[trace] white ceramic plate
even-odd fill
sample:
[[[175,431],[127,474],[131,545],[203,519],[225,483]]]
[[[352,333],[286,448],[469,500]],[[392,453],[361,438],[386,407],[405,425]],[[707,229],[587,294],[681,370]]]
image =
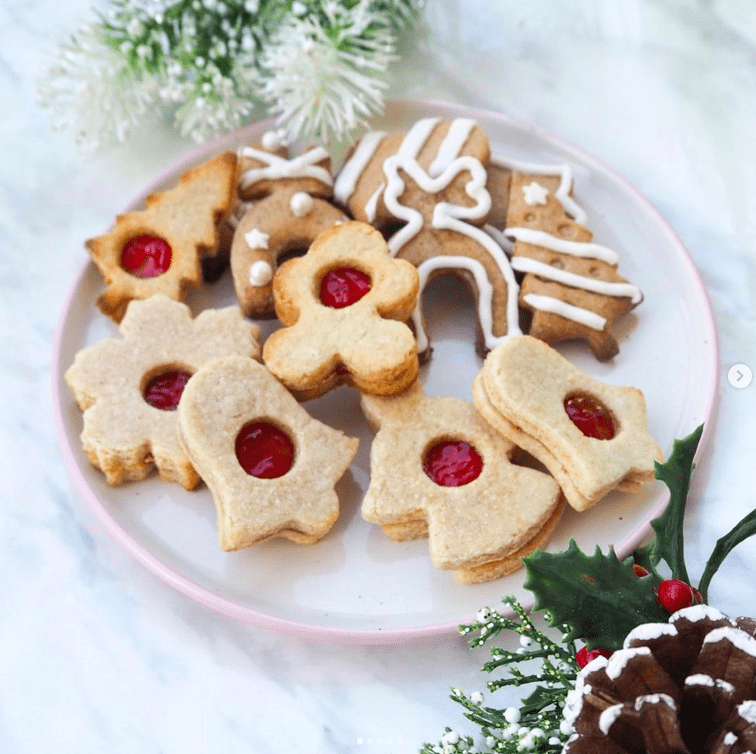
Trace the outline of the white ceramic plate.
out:
[[[104,285],[94,265],[87,262],[73,287],[59,325],[54,358],[53,386],[60,442],[75,484],[109,532],[146,567],[187,596],[237,619],[294,634],[349,643],[380,643],[454,632],[459,623],[469,621],[482,605],[497,606],[502,596],[512,594],[528,603],[530,596],[522,587],[524,572],[481,585],[458,585],[451,574],[430,566],[426,540],[397,544],[360,518],[359,505],[369,480],[370,433],[362,416],[356,391],[345,387],[305,406],[318,418],[361,439],[361,449],[338,488],[342,503],[341,517],[327,538],[313,547],[275,540],[238,553],[224,553],[217,544],[214,504],[206,487],[190,492],[154,477],[112,489],[85,459],[78,439],[83,418],[62,378],[78,349],[117,334],[117,328],[96,309],[95,302]],[[494,153],[542,163],[570,163],[574,174],[575,197],[585,210],[596,241],[620,252],[620,273],[642,289],[646,300],[619,325],[620,353],[611,364],[599,364],[580,344],[559,349],[581,368],[609,383],[638,386],[647,398],[650,431],[666,453],[675,437],[684,436],[712,415],[717,386],[718,356],[713,318],[702,283],[680,241],[650,204],[605,165],[549,134],[500,114],[432,103],[393,102],[373,127],[400,130],[429,115],[474,117],[487,131]],[[435,354],[420,373],[428,396],[452,395],[470,400],[470,385],[482,362],[474,351],[474,306],[464,286],[451,279],[432,284],[423,301]],[[594,509],[582,514],[567,511],[549,547],[561,551],[573,536],[584,549],[613,545],[623,557],[647,534],[649,521],[667,504],[666,488],[654,481],[638,495],[614,494]],[[264,121],[228,135],[194,152],[153,184],[145,194],[171,185],[186,168],[222,150],[257,140],[272,123]],[[187,299],[193,311],[236,303],[228,271],[217,283],[204,285]],[[271,332],[271,323],[262,323],[264,336]],[[128,209],[139,206],[145,196],[139,196]]]

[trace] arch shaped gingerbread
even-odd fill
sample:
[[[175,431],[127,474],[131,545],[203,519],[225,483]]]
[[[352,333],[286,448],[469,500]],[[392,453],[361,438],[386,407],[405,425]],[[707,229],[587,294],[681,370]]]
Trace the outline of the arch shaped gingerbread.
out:
[[[518,287],[513,271],[501,246],[480,227],[485,223],[491,208],[491,198],[486,186],[490,150],[486,134],[473,120],[464,118],[448,120],[427,118],[419,121],[405,134],[386,135],[382,132],[370,132],[362,138],[348,158],[336,181],[335,198],[349,208],[354,217],[387,229],[399,228],[387,240],[392,255],[412,262],[420,271],[421,291],[435,276],[449,274],[459,276],[470,286],[477,299],[478,347],[484,352],[494,347],[506,336],[519,333]],[[423,324],[420,297],[413,317],[420,355],[428,355],[430,347]]]
[[[331,158],[323,147],[315,147],[296,157],[290,158],[285,148],[265,134],[263,143],[244,147],[240,151],[239,197],[243,201],[252,202],[250,209],[243,215],[236,226],[231,249],[231,268],[236,294],[244,314],[254,318],[275,317],[272,282],[280,259],[289,253],[306,250],[320,233],[346,219],[343,213],[327,200],[332,195]]]

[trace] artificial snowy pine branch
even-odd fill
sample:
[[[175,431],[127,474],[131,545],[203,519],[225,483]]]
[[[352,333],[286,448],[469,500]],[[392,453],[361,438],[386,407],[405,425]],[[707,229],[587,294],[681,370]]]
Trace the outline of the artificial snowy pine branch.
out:
[[[396,55],[398,35],[416,16],[421,0],[148,0],[111,0],[111,9],[60,47],[58,58],[40,87],[43,103],[53,109],[56,127],[75,132],[79,141],[92,147],[108,136],[124,141],[148,111],[164,111],[172,116],[179,131],[198,141],[234,128],[266,113],[275,115],[289,138],[342,138],[382,109],[386,74]]]

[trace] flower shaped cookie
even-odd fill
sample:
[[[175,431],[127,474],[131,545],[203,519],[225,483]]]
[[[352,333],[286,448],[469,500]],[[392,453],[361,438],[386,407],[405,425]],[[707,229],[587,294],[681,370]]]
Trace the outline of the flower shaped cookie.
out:
[[[394,395],[406,389],[418,376],[417,346],[411,331],[404,323],[412,313],[418,291],[418,276],[414,266],[405,261],[392,258],[380,233],[365,223],[350,222],[335,226],[319,236],[305,256],[287,261],[279,270],[274,282],[275,312],[286,327],[273,333],[264,344],[263,360],[273,374],[300,400],[314,398],[343,383],[350,384],[364,392],[380,395]]]
[[[86,245],[93,259],[106,281],[107,287],[96,303],[102,312],[120,323],[130,300],[143,299],[161,293],[175,300],[181,300],[186,289],[197,286],[201,277],[200,259],[215,252],[219,239],[218,224],[233,207],[236,158],[235,153],[227,152],[186,172],[172,189],[149,196],[146,200],[146,209],[118,215],[112,231],[87,241]]]
[[[380,524],[389,537],[400,540],[428,536],[431,561],[436,568],[455,570],[455,578],[465,583],[485,581],[510,573],[521,566],[521,558],[545,544],[559,519],[563,506],[558,484],[547,474],[509,462],[516,447],[486,424],[472,404],[453,398],[426,398],[417,382],[406,393],[392,398],[363,395],[362,408],[370,423],[379,427],[371,448],[371,481],[362,505],[362,515],[367,521]]]
[[[244,319],[238,307],[205,311],[193,320],[187,306],[160,295],[131,303],[119,328],[123,338],[109,338],[79,352],[64,376],[84,414],[81,438],[84,452],[92,464],[103,472],[111,485],[145,478],[155,466],[163,479],[177,482],[189,490],[199,484],[199,476],[178,442],[175,410],[187,379],[206,361],[229,355],[259,358],[259,327]]]
[[[237,550],[273,537],[283,537],[298,543],[312,543],[322,538],[335,523],[339,512],[338,500],[334,487],[349,465],[357,450],[358,441],[313,419],[263,366],[249,358],[230,357],[217,360],[201,368],[188,382],[178,410],[180,438],[194,464],[211,491],[216,504],[220,546],[227,551]]]

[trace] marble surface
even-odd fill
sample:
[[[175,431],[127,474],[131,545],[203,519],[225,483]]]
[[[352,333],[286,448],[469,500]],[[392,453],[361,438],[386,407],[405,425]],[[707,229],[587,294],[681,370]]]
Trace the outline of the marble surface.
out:
[[[391,646],[345,647],[314,642],[235,622],[191,601],[154,578],[109,537],[70,484],[54,431],[50,389],[51,349],[60,311],[84,258],[82,240],[101,231],[136,192],[191,145],[162,127],[124,146],[83,154],[67,135],[51,132],[49,114],[37,104],[36,89],[56,42],[91,16],[89,0],[7,0],[0,9],[0,94],[2,98],[0,184],[0,388],[4,401],[0,439],[0,475],[4,484],[0,537],[0,641],[0,751],[15,754],[42,752],[181,753],[204,752],[413,752],[425,741],[437,741],[445,725],[474,730],[447,696],[451,684],[470,691],[483,687],[483,651],[471,652],[457,635]],[[756,382],[741,390],[728,385],[727,370],[738,362],[756,369],[756,163],[752,148],[756,113],[756,7],[748,0],[619,0],[573,3],[538,0],[523,4],[469,0],[428,0],[426,30],[406,50],[391,93],[489,107],[552,131],[604,160],[648,197],[684,241],[708,289],[720,336],[721,358],[718,410],[694,481],[686,524],[689,569],[699,572],[715,541],[754,505],[752,474],[756,452]],[[711,601],[730,614],[753,613],[756,540],[734,552],[712,584]],[[491,702],[504,706],[507,692]]]

